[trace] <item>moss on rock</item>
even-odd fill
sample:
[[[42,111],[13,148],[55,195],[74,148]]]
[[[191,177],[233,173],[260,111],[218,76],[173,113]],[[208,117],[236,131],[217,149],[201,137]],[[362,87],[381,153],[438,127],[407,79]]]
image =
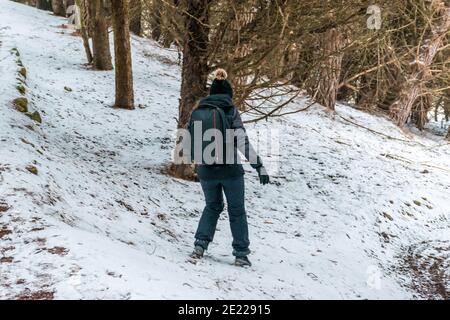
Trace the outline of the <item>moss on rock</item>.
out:
[[[38,171],[37,167],[33,165],[30,165],[26,167],[26,170],[35,175],[38,175]]]
[[[17,48],[15,47],[11,49],[11,52],[17,56],[18,56],[19,58],[20,54]]]
[[[19,71],[19,73],[22,77],[26,79],[27,77],[27,71],[25,67],[22,67]]]
[[[34,113],[26,113],[27,116],[31,119],[39,123],[42,123],[42,119],[40,113],[37,111],[32,112]]]
[[[28,112],[28,99],[24,97],[20,97],[13,100],[13,103],[16,110],[20,112],[24,113]]]
[[[23,96],[26,92],[26,89],[24,85],[20,84],[19,85],[18,84],[16,88]]]

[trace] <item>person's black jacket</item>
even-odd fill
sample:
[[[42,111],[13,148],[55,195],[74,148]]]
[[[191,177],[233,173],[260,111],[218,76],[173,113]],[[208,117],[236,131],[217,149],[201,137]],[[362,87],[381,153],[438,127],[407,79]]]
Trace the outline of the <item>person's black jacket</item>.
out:
[[[207,180],[210,179],[221,179],[243,175],[244,171],[241,163],[240,163],[237,149],[241,152],[248,161],[253,160],[249,163],[255,170],[263,166],[260,157],[256,155],[256,152],[249,141],[244,125],[238,110],[233,104],[231,97],[226,94],[212,94],[200,100],[199,105],[206,104],[210,104],[222,108],[231,121],[231,125],[232,129],[240,130],[241,135],[236,140],[234,144],[234,153],[235,159],[234,164],[212,165],[199,165],[197,168],[197,172],[199,179]]]

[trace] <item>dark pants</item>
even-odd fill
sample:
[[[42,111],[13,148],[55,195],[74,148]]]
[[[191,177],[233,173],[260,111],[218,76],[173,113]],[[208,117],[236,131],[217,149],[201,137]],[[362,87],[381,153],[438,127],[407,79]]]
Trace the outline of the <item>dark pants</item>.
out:
[[[225,194],[227,201],[230,224],[233,238],[232,247],[233,245],[233,255],[238,256],[245,256],[250,253],[249,244],[248,227],[244,201],[244,175],[224,179],[200,180],[205,197],[206,205],[202,214],[195,237],[196,238],[195,245],[199,245],[207,249],[209,242],[213,241],[216,228],[219,217],[224,208],[223,193]]]

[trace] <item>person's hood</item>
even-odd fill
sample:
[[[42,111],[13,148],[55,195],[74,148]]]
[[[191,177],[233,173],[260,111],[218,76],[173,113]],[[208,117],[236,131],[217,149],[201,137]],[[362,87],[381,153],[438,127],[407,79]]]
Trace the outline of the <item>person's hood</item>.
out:
[[[201,99],[199,103],[199,107],[200,107],[207,104],[226,109],[234,106],[231,97],[227,94],[215,94],[207,96]]]

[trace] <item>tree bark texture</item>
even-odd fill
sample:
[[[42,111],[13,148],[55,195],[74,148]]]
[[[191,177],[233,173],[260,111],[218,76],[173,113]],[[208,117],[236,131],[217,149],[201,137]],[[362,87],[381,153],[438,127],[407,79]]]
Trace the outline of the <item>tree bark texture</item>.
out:
[[[339,87],[339,86],[343,55],[340,51],[343,47],[344,41],[342,33],[337,28],[333,28],[326,31],[320,38],[320,45],[323,62],[319,67],[318,77],[316,80],[317,85],[316,90],[317,94],[316,97],[316,101],[326,107],[326,108],[334,111]]]
[[[143,11],[142,4],[141,0],[130,0],[130,31],[139,36],[142,35],[142,9]]]
[[[113,68],[110,48],[108,28],[109,24],[108,20],[107,11],[102,0],[90,0],[85,3],[88,4],[90,28],[90,32],[92,37],[93,53],[93,65],[96,70],[112,70]]]
[[[112,7],[112,11],[114,34],[115,66],[115,79],[116,93],[115,108],[134,109],[134,99],[133,84],[132,67],[131,48],[129,28],[129,15],[128,0],[115,0]]]
[[[187,3],[187,13],[185,16],[185,36],[183,50],[182,82],[179,109],[178,128],[185,128],[190,117],[190,115],[198,100],[207,94],[207,78],[209,71],[207,57],[208,53],[209,35],[209,5],[212,0],[194,0]],[[183,164],[173,165],[170,172],[175,176],[184,179],[191,180],[195,179],[194,169],[191,165]]]
[[[54,14],[58,16],[62,16],[65,17],[66,15],[66,9],[63,0],[51,0],[52,9]]]
[[[92,64],[93,60],[92,52],[90,46],[89,42],[89,38],[86,26],[86,22],[88,21],[87,6],[86,1],[88,0],[76,0],[76,4],[80,9],[80,22],[81,26],[80,31],[83,42],[83,44],[85,51],[88,64]]]
[[[433,0],[431,5],[434,6],[439,13],[439,17],[433,23],[430,31],[423,39],[423,43],[415,60],[411,64],[411,71],[407,76],[404,82],[397,98],[389,107],[389,114],[392,120],[400,127],[404,126],[410,117],[413,107],[416,101],[423,92],[426,83],[430,76],[430,67],[436,54],[443,43],[443,39],[450,28],[450,3],[440,0]]]

